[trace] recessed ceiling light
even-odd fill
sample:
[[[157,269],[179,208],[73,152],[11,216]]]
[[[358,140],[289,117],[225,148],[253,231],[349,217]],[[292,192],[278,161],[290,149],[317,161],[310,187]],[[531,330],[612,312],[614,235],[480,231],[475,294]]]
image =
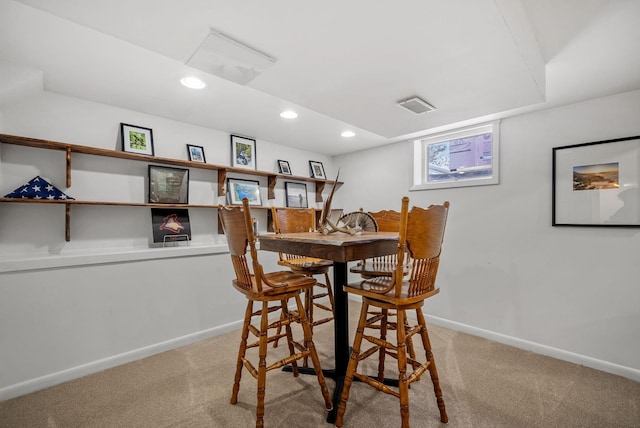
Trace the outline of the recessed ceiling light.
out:
[[[298,115],[296,112],[289,110],[285,111],[284,110],[281,114],[280,112],[280,116],[287,119],[293,119],[298,117]]]
[[[354,132],[350,131],[345,131],[341,133],[342,138],[343,137],[352,137],[356,135]]]
[[[191,77],[184,77],[180,80],[181,84],[189,88],[194,89],[202,89],[206,87],[206,84],[200,79],[199,78],[190,76]]]

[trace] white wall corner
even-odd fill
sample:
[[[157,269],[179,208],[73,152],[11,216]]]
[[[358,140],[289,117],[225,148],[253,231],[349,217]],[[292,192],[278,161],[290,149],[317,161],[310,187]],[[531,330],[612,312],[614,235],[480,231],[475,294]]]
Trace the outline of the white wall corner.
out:
[[[37,69],[12,63],[5,61],[0,61],[0,111],[8,108],[14,105],[33,98],[42,94],[44,86],[43,81],[43,72]],[[0,121],[0,130],[3,129]]]
[[[519,52],[526,67],[539,92],[541,102],[546,100],[546,67],[544,58],[523,6],[520,1],[506,0],[495,0],[495,4],[499,10],[516,49]]]

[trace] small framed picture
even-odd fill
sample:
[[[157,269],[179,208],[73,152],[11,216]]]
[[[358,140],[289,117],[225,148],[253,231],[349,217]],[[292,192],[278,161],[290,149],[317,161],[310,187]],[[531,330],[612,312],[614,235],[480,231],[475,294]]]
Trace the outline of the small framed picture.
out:
[[[203,147],[194,145],[187,144],[187,148],[188,152],[189,160],[193,162],[206,163],[206,161]]]
[[[253,169],[257,169],[256,158],[256,140],[235,135],[231,135],[231,166],[236,167]]]
[[[278,160],[279,171],[280,172],[278,173],[291,175],[291,171],[290,166],[288,161],[282,160]]]
[[[189,217],[187,209],[179,208],[151,208],[152,218],[153,243],[164,243],[187,240],[191,240],[191,233]]]
[[[249,205],[260,206],[262,205],[259,182],[259,181],[230,178],[227,180],[228,188],[228,197],[230,205],[242,205],[242,199],[247,198],[249,202]]]
[[[122,148],[124,152],[154,156],[154,151],[152,129],[121,123],[121,130]]]
[[[172,204],[188,204],[189,182],[189,170],[187,169],[166,167],[149,165],[149,203]]]
[[[313,161],[309,161],[311,174],[311,177],[314,178],[326,179],[326,177],[323,165],[321,162]]]
[[[306,184],[301,183],[289,182],[285,182],[286,202],[286,207],[291,207],[308,208],[307,192],[306,188]]]

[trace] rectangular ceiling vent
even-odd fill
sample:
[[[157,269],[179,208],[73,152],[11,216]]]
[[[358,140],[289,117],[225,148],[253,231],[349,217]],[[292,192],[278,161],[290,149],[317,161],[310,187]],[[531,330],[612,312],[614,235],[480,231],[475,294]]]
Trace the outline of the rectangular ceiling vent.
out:
[[[185,64],[206,72],[242,85],[246,84],[257,77],[262,72],[275,64],[277,60],[269,55],[243,43],[211,27],[209,34]]]
[[[412,97],[398,102],[398,105],[416,114],[420,114],[428,112],[435,110],[435,107],[430,104],[422,99],[418,97]]]

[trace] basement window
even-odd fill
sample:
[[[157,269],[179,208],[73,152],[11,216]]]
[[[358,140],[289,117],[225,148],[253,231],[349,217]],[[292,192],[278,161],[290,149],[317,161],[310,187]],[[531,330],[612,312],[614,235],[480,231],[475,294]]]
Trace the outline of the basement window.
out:
[[[417,138],[413,143],[414,149],[413,184],[409,191],[457,187],[499,184],[499,120],[488,123]]]

